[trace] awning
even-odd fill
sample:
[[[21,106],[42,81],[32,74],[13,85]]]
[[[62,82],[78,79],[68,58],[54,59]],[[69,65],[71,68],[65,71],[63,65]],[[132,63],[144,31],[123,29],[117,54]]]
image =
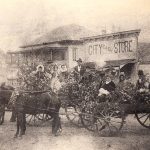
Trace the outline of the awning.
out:
[[[138,62],[134,59],[127,59],[123,60],[116,60],[106,61],[106,66],[105,64],[104,68],[113,67],[120,67],[121,68],[125,65],[130,63],[134,63]]]

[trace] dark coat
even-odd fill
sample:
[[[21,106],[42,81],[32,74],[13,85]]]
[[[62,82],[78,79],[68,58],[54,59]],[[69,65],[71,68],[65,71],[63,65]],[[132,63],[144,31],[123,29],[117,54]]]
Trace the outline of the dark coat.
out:
[[[44,79],[45,75],[45,72],[39,72],[39,71],[34,75],[39,79]]]
[[[78,70],[78,66],[75,66],[74,68],[75,72],[79,73],[82,77],[83,75],[84,74],[86,70],[85,66],[81,65],[80,73]]]
[[[105,83],[100,87],[110,92],[114,91],[116,87],[114,82],[112,81],[107,84]]]
[[[144,88],[145,78],[144,77],[142,78],[137,80],[136,86],[137,90],[142,89],[140,88]]]

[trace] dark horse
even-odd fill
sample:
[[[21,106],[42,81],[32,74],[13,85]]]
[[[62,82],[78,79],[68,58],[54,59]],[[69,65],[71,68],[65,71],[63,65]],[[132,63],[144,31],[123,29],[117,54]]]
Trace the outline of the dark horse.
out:
[[[1,84],[0,89],[0,126],[4,121],[5,109],[5,105],[6,107],[9,101],[11,96],[14,89],[12,86],[2,86]]]
[[[42,113],[50,115],[53,119],[52,124],[52,133],[56,136],[58,131],[61,127],[60,119],[59,115],[59,111],[61,104],[59,100],[58,99],[56,94],[51,92],[52,93],[46,92],[35,92],[33,93],[19,93],[14,103],[14,107],[17,119],[17,130],[15,136],[16,138],[19,134],[19,138],[20,137],[25,134],[26,128],[26,114],[30,114],[34,115]]]

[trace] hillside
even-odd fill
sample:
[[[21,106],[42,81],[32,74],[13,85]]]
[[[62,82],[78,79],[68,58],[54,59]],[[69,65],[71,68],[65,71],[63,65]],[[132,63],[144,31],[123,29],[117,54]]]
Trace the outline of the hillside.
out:
[[[144,62],[150,62],[150,43],[139,43],[139,48],[138,46],[139,50],[139,56],[143,63]]]

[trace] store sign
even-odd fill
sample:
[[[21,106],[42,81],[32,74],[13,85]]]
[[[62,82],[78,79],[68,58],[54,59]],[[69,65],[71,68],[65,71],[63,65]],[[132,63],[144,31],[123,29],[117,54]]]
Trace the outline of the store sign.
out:
[[[94,61],[94,60],[102,58],[102,59],[109,60],[113,60],[130,59],[136,59],[137,41],[138,40],[134,37],[130,37],[130,38],[119,39],[104,41],[100,41],[88,43],[86,46],[87,46],[87,55],[90,61]]]

